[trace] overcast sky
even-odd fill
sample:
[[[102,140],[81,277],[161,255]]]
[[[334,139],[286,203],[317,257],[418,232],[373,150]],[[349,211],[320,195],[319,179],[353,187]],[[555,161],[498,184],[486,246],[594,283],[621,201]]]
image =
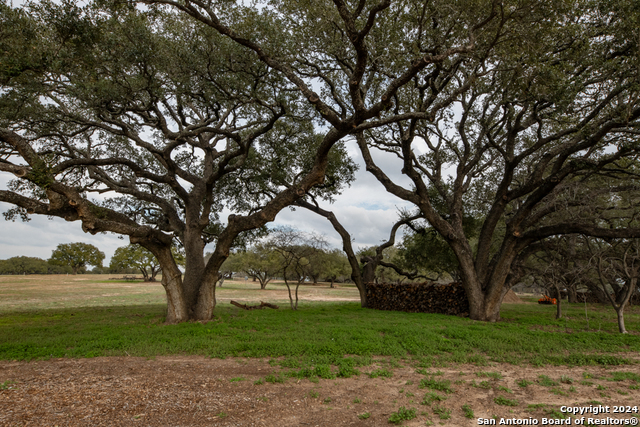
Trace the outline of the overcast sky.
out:
[[[407,205],[385,191],[372,175],[365,171],[362,158],[354,144],[348,143],[349,151],[353,158],[360,166],[355,182],[338,197],[335,203],[322,205],[323,209],[332,210],[343,225],[351,234],[354,240],[354,248],[373,245],[387,239],[391,227],[398,217],[398,209]],[[82,232],[80,221],[68,222],[58,218],[50,219],[44,216],[32,215],[30,221],[25,223],[17,219],[14,223],[0,218],[0,259],[5,259],[15,256],[32,256],[47,259],[59,243],[83,242],[93,244],[106,254],[106,266],[116,248],[128,244],[128,236],[123,239],[112,233],[93,235]],[[338,248],[343,247],[340,238],[326,219],[303,209],[291,210],[287,208],[278,215],[275,221],[267,226],[289,225],[304,231],[313,231],[324,235],[331,245]],[[399,160],[386,154],[375,156],[380,165],[398,182],[407,183],[407,179],[400,174]],[[6,189],[6,184],[13,176],[3,173],[0,177],[0,188]],[[4,212],[11,206],[0,202],[0,211]]]

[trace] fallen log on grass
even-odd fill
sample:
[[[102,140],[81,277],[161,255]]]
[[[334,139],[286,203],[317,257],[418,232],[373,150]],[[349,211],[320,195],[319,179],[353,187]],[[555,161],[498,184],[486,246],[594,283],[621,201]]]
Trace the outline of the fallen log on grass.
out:
[[[241,304],[235,301],[230,301],[231,304],[240,308],[247,310],[262,309],[266,307],[273,309],[277,309],[280,307],[278,306],[273,304],[267,303],[261,301],[260,305],[253,306],[249,306],[245,304]]]

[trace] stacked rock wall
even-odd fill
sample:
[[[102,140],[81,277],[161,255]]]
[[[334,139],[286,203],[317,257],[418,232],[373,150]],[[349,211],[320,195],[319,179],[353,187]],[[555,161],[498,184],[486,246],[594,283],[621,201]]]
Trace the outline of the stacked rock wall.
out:
[[[431,282],[423,283],[393,284],[385,283],[381,284],[371,283],[367,284],[367,304],[370,309],[413,312],[438,313],[443,314],[465,316],[469,316],[469,306],[465,290],[460,283],[440,284],[435,284]]]

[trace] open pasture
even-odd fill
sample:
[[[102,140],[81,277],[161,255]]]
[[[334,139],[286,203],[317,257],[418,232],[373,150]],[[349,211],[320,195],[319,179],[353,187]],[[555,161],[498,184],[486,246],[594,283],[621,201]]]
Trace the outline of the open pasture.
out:
[[[359,308],[356,288],[303,285],[300,290],[300,310],[290,311],[285,285],[269,283],[267,291],[249,281],[227,281],[217,291],[216,319],[207,323],[164,324],[165,296],[161,284],[110,280],[108,276],[93,275],[65,276],[0,276],[0,361],[0,425],[23,425],[37,420],[52,425],[128,425],[141,422],[145,425],[387,425],[390,418],[408,426],[440,425],[461,426],[478,425],[477,418],[565,419],[559,409],[563,405],[637,405],[639,400],[640,309],[632,306],[625,315],[630,335],[618,335],[612,308],[593,304],[564,305],[565,319],[554,320],[555,307],[529,302],[503,305],[502,321],[492,324],[456,317],[418,313],[386,312]],[[250,304],[266,301],[280,305],[280,309],[244,311],[229,304],[231,299]]]

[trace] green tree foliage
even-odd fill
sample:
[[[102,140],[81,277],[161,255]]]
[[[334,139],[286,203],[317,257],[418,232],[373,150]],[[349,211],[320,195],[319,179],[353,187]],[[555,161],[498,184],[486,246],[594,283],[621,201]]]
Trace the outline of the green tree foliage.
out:
[[[128,245],[126,246],[117,248],[110,262],[109,269],[114,272],[119,272],[125,270],[134,269],[141,272],[145,281],[155,281],[160,268],[158,261],[152,253],[139,245]]]
[[[245,273],[254,280],[257,280],[260,284],[260,289],[266,289],[267,284],[273,279],[280,270],[280,266],[277,255],[266,245],[262,243],[258,243],[246,251],[237,253],[232,256],[232,266]]]
[[[348,260],[343,251],[336,249],[323,249],[312,252],[309,257],[310,264],[308,273],[315,284],[320,280],[329,281],[333,288],[335,281],[344,281],[350,274],[350,268]]]
[[[0,260],[0,274],[52,274],[67,273],[72,271],[71,268],[59,266],[55,266],[42,259],[36,257],[18,256],[4,260]]]
[[[87,265],[102,267],[102,263],[106,255],[93,245],[79,242],[80,243],[59,244],[53,252],[51,257],[48,261],[50,264],[58,266],[69,267],[72,269],[73,275],[83,271]]]

